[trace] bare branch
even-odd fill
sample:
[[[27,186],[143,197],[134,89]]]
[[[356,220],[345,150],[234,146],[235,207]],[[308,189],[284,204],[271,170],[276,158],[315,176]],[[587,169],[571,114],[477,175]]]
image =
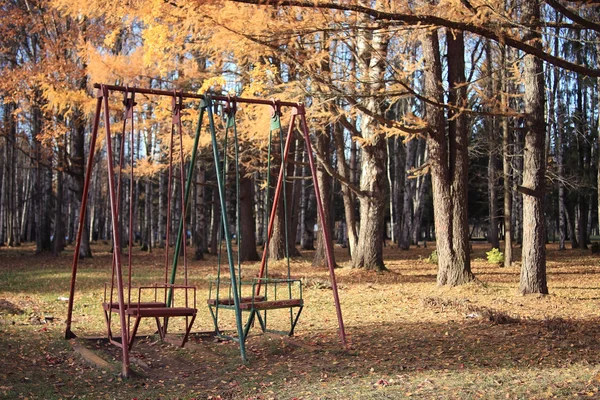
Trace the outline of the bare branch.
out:
[[[354,12],[370,16],[376,21],[394,21],[407,25],[433,25],[472,33],[509,46],[535,56],[555,66],[584,75],[594,77],[600,77],[600,69],[591,68],[560,58],[548,53],[543,50],[504,33],[499,33],[494,30],[463,21],[454,21],[434,15],[417,15],[386,12],[355,4],[324,2],[309,0],[228,0],[233,2],[269,6],[289,6],[307,8],[315,8]]]

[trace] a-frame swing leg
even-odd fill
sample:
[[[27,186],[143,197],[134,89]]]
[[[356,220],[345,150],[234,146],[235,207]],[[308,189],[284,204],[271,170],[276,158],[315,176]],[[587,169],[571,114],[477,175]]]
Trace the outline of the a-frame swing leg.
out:
[[[323,231],[324,239],[326,250],[327,261],[334,300],[338,322],[340,338],[344,347],[347,347],[347,343],[344,324],[342,316],[337,284],[334,269],[332,244],[328,229],[321,227]],[[303,134],[310,166],[319,216],[321,221],[325,221],[325,217],[315,166],[307,123],[305,113],[305,108],[302,104],[293,110],[300,116],[301,126]]]
[[[155,319],[157,327],[157,332],[158,332],[160,337],[164,340],[164,331],[162,326],[161,326],[159,317],[155,317]]]
[[[104,312],[105,321],[107,329],[107,338],[110,340],[108,341],[112,341],[113,337],[112,338],[111,320],[109,314],[112,310],[103,310]]]
[[[108,91],[106,86],[102,85],[97,96],[102,97],[104,108],[104,122],[106,134],[107,167],[108,179],[113,236],[113,252],[115,259],[115,270],[117,281],[117,288],[121,329],[121,337],[123,362],[122,367],[122,374],[124,378],[128,378],[130,373],[129,362],[129,335],[125,312],[125,306],[123,286],[121,258],[120,237],[118,227],[118,214],[115,187],[111,137],[110,126],[110,118],[108,96]]]
[[[84,226],[87,207],[88,195],[93,166],[95,151],[94,151],[96,144],[102,104],[102,97],[98,94],[92,132],[90,142],[90,147],[84,181],[83,193],[81,201],[77,233],[72,265],[72,273],[71,277],[68,308],[66,322],[65,339],[75,338],[77,336],[71,331],[72,316],[74,303],[75,287],[82,236]]]
[[[207,109],[212,143],[213,153],[219,198],[221,206],[221,212],[223,231],[226,242],[226,247],[231,283],[233,287],[232,291],[235,310],[236,324],[239,341],[241,358],[243,362],[247,362],[247,357],[245,348],[244,331],[242,324],[242,320],[237,278],[236,277],[231,240],[227,215],[223,177],[221,173],[219,153],[212,107],[213,107],[211,96],[206,96],[204,105]]]
[[[249,333],[250,328],[251,328],[254,323],[255,320],[255,316],[258,315],[259,322],[260,320],[261,322],[261,318],[259,313],[254,310],[252,310],[249,316],[244,328],[243,339],[245,341]],[[262,322],[261,325],[262,327]]]
[[[182,341],[181,347],[183,348],[185,344],[188,340],[190,332],[196,317],[196,315],[193,315],[190,320],[188,324],[187,321],[187,316],[186,319],[186,329],[185,334]]]
[[[212,305],[209,305],[209,309],[214,326],[215,334],[217,337],[221,337],[221,333],[218,326],[218,317],[214,310]]]
[[[130,351],[132,347],[135,340],[138,328],[141,320],[141,316],[138,315],[134,323],[133,329],[130,336],[127,346]]]

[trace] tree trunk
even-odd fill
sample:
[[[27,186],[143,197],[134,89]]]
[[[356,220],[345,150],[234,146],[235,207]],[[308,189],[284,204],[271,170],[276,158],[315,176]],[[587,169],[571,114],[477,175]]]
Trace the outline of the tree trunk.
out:
[[[317,183],[320,189],[321,200],[323,207],[324,220],[321,220],[319,212],[317,215],[317,220],[318,228],[316,242],[317,242],[316,249],[312,263],[312,267],[327,268],[327,252],[324,231],[326,228],[330,238],[333,237],[331,231],[332,226],[331,205],[330,199],[331,197],[331,179],[321,162],[330,163],[330,138],[328,129],[325,131],[317,135],[316,152],[322,155],[322,160],[316,164],[317,172]],[[334,258],[333,264],[336,265]]]
[[[64,183],[63,174],[64,148],[65,143],[58,144],[58,156],[57,154],[58,166],[56,176],[56,193],[54,225],[54,234],[52,246],[52,251],[55,256],[57,256],[64,250],[65,244],[65,238],[63,214]]]
[[[252,206],[254,195],[253,190],[254,184],[253,179],[247,176],[244,170],[240,170],[241,179],[240,180],[240,229],[241,243],[239,251],[241,261],[259,261],[260,257],[257,251],[256,234],[255,220]]]
[[[353,194],[348,186],[343,183],[341,186],[344,208],[345,221],[347,234],[348,244],[351,258],[353,256],[358,238],[356,227],[356,217],[354,199]],[[346,161],[345,151],[344,130],[342,129],[335,129],[333,134],[336,151],[336,156],[338,173],[345,179],[352,183],[352,175],[351,168]]]
[[[85,117],[81,110],[77,110],[74,118],[75,128],[73,131],[71,157],[71,168],[70,168],[75,196],[80,203],[83,198],[83,194],[85,174]],[[80,258],[93,257],[90,246],[89,223],[89,213],[86,213],[86,217],[84,223],[80,251]],[[81,84],[85,89],[85,82]]]
[[[545,181],[545,169],[546,165],[545,152],[546,125],[544,115],[544,85],[543,62],[539,59],[532,55],[525,55],[523,59],[523,66],[525,121],[526,125],[522,192],[523,192],[523,240],[520,290],[522,294],[535,293],[548,294],[546,278],[545,226],[544,209]],[[540,7],[539,0],[533,0],[523,3],[524,20],[529,21],[535,25],[540,19]],[[538,48],[542,48],[541,35],[536,31],[528,31],[524,37],[525,41]]]
[[[288,243],[287,254],[291,257],[299,256],[299,253],[295,246],[295,242],[290,241],[290,234],[292,222],[292,212],[293,186],[288,178],[293,175],[294,169],[293,163],[288,162],[285,166],[286,169],[283,183],[281,189],[282,190],[273,225],[273,230],[269,245],[269,258],[272,260],[279,260],[286,257],[286,239]],[[285,143],[282,144],[279,140],[273,140],[273,154],[276,154],[276,162],[279,167],[274,169],[271,178],[271,196],[274,196],[275,190],[283,156],[283,148]],[[292,141],[289,150],[289,154],[295,154],[295,139],[292,135]],[[266,214],[270,217],[271,210],[269,209]],[[271,207],[276,207],[273,203]],[[287,230],[287,240],[286,237],[286,228]]]
[[[306,250],[314,250],[314,227],[316,220],[316,199],[313,185],[309,185],[310,180],[304,179],[302,181],[302,191],[300,205],[301,210],[300,219],[301,245],[301,249]],[[303,177],[310,177],[311,173],[309,168],[307,165],[304,169]],[[304,148],[303,155],[303,163],[308,164],[308,159],[307,150]]]
[[[158,242],[158,248],[164,248],[165,244],[166,234],[166,200],[165,202],[166,197],[167,185],[165,181],[165,172],[160,170],[159,174],[158,207],[158,220],[157,224]]]
[[[428,136],[428,144],[434,204],[434,212],[436,239],[436,246],[438,257],[438,285],[457,286],[475,279],[470,267],[469,230],[466,210],[467,204],[467,176],[468,158],[467,127],[464,115],[455,115],[450,111],[449,134],[446,138],[443,110],[428,104],[426,108],[426,118],[431,130]],[[466,90],[464,86],[464,38],[462,32],[452,32],[448,31],[446,37],[448,45],[448,76],[450,88],[449,99],[450,103],[462,107],[466,104]],[[422,43],[425,66],[424,74],[425,84],[425,91],[428,97],[442,103],[443,90],[441,86],[442,79],[440,53],[437,31],[425,33]]]
[[[5,161],[4,170],[5,188],[4,209],[6,232],[6,244],[9,248],[15,246],[15,197],[16,193],[15,170],[15,159],[16,121],[14,113],[16,106],[14,102],[8,102],[4,104],[4,128],[6,137],[4,151],[4,157]]]
[[[383,258],[383,247],[385,231],[384,219],[388,193],[388,184],[386,176],[387,168],[387,151],[385,137],[378,128],[378,124],[372,116],[368,114],[361,115],[360,131],[363,140],[360,181],[360,189],[369,195],[359,197],[360,227],[356,251],[352,259],[352,267],[370,270],[381,271],[385,269]],[[381,113],[381,106],[375,94],[384,88],[383,80],[385,72],[385,62],[388,46],[388,33],[384,30],[375,30],[371,32],[365,30],[359,33],[357,45],[357,66],[365,86],[364,91],[373,95],[366,98],[363,105],[370,113],[377,114]],[[381,6],[380,1],[375,6]]]
[[[486,129],[488,136],[488,189],[489,211],[489,222],[488,239],[492,248],[500,249],[498,230],[498,212],[497,177],[497,173],[496,169],[497,163],[497,139],[495,118],[490,116],[485,119]],[[493,69],[491,42],[487,40],[486,47],[486,58],[487,70],[490,74],[486,87],[487,91],[486,95],[490,100],[493,99],[495,87],[493,75],[491,73]]]
[[[597,161],[597,188],[598,210],[598,227],[600,232],[600,156],[598,156]],[[597,90],[597,111],[598,115],[597,126],[597,135],[598,137],[597,139],[600,143],[600,90]],[[597,68],[600,68],[600,44],[596,44],[596,62]],[[600,88],[600,76],[597,80],[597,88]]]
[[[198,183],[196,186],[195,209],[196,207],[195,214],[196,218],[194,238],[195,251],[194,260],[204,260],[204,254],[207,250],[207,233],[205,203],[206,193],[206,189],[204,185],[206,181],[206,172],[203,163],[198,163],[196,175],[196,180]]]
[[[509,120],[507,116],[502,119],[502,129],[503,135],[502,139],[503,161],[503,180],[504,200],[503,204],[504,234],[504,267],[510,267],[512,264],[512,240],[513,236],[512,219],[512,189],[511,134],[509,127]],[[508,87],[509,89],[508,79],[508,75],[506,71],[506,49],[502,57],[503,74],[503,89],[501,97],[502,105],[503,110],[508,110],[509,106]]]
[[[299,205],[301,201],[302,179],[295,179],[293,182],[291,205],[290,209],[291,211],[291,222],[289,232],[289,240],[294,246],[299,243],[298,237],[300,214],[301,214]],[[301,166],[302,161],[304,142],[301,138],[297,138],[295,147],[294,156],[295,165],[294,166],[294,177],[298,178],[302,176],[303,167]]]
[[[404,185],[403,208],[402,227],[399,239],[399,248],[403,250],[407,250],[410,248],[413,226],[412,227],[414,213],[413,204],[414,193],[416,189],[417,179],[416,177],[407,178]],[[415,168],[415,162],[418,143],[418,139],[414,138],[407,143],[406,146],[405,172],[408,176],[411,170]]]
[[[218,248],[218,239],[220,227],[222,220],[220,212],[220,204],[218,192],[217,188],[212,187],[212,206],[211,229],[210,253],[214,255],[217,254]]]

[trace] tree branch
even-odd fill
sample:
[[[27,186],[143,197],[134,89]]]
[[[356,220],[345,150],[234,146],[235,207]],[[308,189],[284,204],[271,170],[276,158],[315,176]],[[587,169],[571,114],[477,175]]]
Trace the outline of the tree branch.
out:
[[[600,77],[600,70],[586,67],[555,56],[506,34],[495,32],[494,30],[462,21],[454,21],[433,15],[418,15],[394,13],[381,11],[355,4],[320,2],[313,0],[228,0],[233,2],[269,6],[289,6],[305,8],[316,8],[360,13],[371,17],[376,21],[394,21],[408,25],[433,25],[472,33],[509,46],[535,56],[551,64],[570,71],[593,77]]]
[[[557,11],[574,22],[584,27],[595,31],[600,33],[600,24],[595,23],[584,18],[579,15],[575,12],[569,9],[556,0],[545,0],[545,2]]]

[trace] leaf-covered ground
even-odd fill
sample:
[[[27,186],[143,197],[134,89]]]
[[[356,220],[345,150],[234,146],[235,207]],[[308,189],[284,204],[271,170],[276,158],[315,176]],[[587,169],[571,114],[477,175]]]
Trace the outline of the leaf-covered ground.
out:
[[[474,245],[473,266],[478,282],[454,289],[438,288],[435,283],[436,267],[425,260],[433,248],[419,248],[406,252],[386,247],[385,255],[388,272],[379,275],[342,267],[337,272],[345,323],[351,347],[345,352],[337,339],[337,322],[326,270],[310,268],[310,252],[292,263],[292,275],[303,278],[305,307],[293,339],[262,335],[255,326],[248,341],[249,364],[241,364],[236,343],[220,342],[203,335],[195,335],[184,349],[161,341],[154,335],[154,325],[145,322],[139,331],[145,336],[132,349],[134,377],[125,381],[120,378],[120,350],[102,340],[89,340],[82,337],[103,337],[105,329],[101,308],[105,282],[109,281],[111,256],[104,244],[94,248],[96,257],[82,262],[78,278],[73,327],[79,342],[110,363],[110,368],[91,367],[73,348],[71,342],[63,340],[71,256],[67,251],[59,258],[35,254],[30,246],[0,251],[0,398],[119,398],[307,399],[466,398],[537,399],[599,396],[600,382],[599,321],[600,290],[599,286],[600,258],[578,250],[558,251],[550,244],[548,255],[549,296],[521,296],[518,292],[519,265],[501,269],[484,261],[489,245]],[[205,261],[190,263],[190,282],[198,286],[198,316],[194,332],[210,331],[212,323],[205,301],[208,295],[208,281],[216,276],[216,259],[209,255]],[[151,254],[135,252],[135,283],[161,281],[163,257],[161,250]],[[270,326],[284,330],[290,319],[286,310],[269,313]],[[234,329],[232,311],[222,311],[221,318],[223,329]],[[345,249],[335,249],[339,264],[343,267],[349,262]],[[255,276],[257,264],[244,265],[244,276]],[[285,270],[284,263],[275,263],[270,269],[281,275]],[[182,326],[173,320],[171,331]]]

